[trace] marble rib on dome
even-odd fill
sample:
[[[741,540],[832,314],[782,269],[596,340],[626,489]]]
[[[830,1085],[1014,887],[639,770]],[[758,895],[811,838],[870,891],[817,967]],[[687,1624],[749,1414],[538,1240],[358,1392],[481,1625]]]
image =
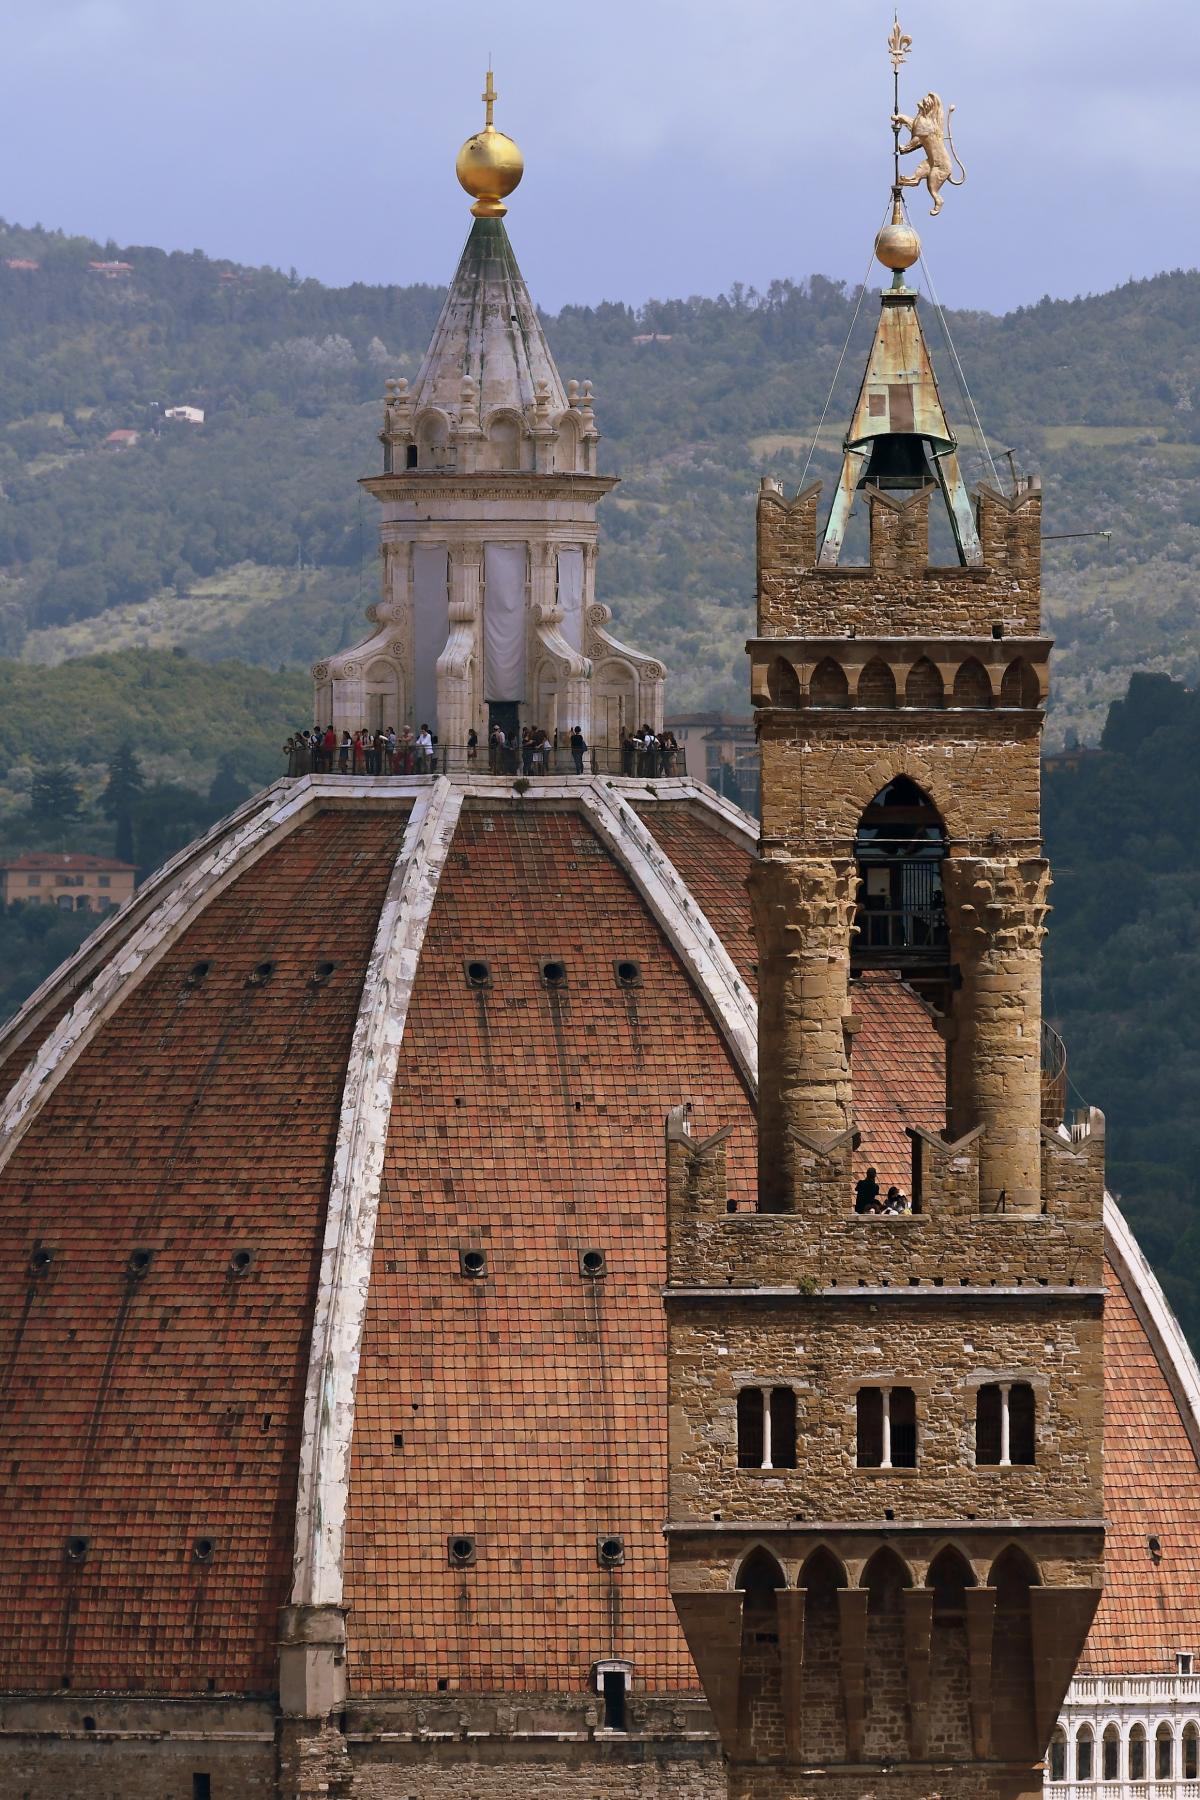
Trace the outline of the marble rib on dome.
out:
[[[432,407],[455,414],[462,403],[464,378],[473,382],[483,418],[499,408],[531,409],[543,383],[554,413],[567,409],[567,395],[501,218],[478,218],[474,222],[412,391],[414,412]]]

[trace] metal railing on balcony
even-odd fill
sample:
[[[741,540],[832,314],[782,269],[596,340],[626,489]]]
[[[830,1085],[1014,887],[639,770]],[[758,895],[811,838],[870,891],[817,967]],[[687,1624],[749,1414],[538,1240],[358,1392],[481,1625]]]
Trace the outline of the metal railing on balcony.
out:
[[[603,774],[623,775],[649,780],[685,776],[688,772],[686,752],[682,746],[669,750],[603,744],[586,749],[578,760],[567,744],[545,746],[538,752],[526,752],[524,745],[508,745],[501,749],[483,742],[476,746],[435,743],[431,753],[400,743],[394,752],[383,749],[356,752],[336,747],[332,753],[293,748],[288,754],[287,774],[295,776],[311,773],[343,774],[349,776],[404,776],[445,773],[495,775],[511,779]]]
[[[1041,1031],[1041,1109],[1042,1123],[1050,1129],[1056,1129],[1064,1120],[1067,1095],[1067,1054],[1065,1042],[1053,1027],[1043,1020]]]

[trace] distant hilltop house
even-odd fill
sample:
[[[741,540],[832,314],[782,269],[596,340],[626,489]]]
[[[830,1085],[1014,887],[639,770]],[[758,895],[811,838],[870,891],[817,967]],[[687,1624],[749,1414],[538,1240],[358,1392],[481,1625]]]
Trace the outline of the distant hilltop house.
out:
[[[205,414],[204,409],[189,405],[180,405],[166,408],[164,412],[164,418],[168,420],[186,422],[192,424],[203,424],[205,420]]]
[[[26,258],[13,257],[4,259],[4,266],[10,269],[22,272],[39,272],[40,264],[37,260]]]
[[[0,861],[0,899],[6,905],[18,902],[39,902],[56,905],[65,912],[106,912],[122,905],[133,894],[136,870],[132,864],[90,853],[32,852]]]
[[[654,343],[668,343],[672,341],[673,334],[650,333],[634,335],[631,340],[634,345],[644,345]]]
[[[91,260],[88,264],[88,272],[109,280],[121,280],[130,277],[134,272],[133,265],[126,262],[114,260]]]
[[[103,448],[118,450],[130,449],[136,445],[141,435],[137,430],[128,428],[113,429],[103,440]]]

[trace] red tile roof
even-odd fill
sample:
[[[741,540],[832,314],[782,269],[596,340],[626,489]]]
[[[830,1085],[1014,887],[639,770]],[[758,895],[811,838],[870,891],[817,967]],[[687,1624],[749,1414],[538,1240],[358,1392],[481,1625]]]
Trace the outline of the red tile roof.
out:
[[[465,812],[434,907],[408,1021],[392,1120],[359,1381],[347,1551],[353,1679],[361,1688],[433,1687],[438,1676],[475,1688],[583,1689],[593,1660],[612,1655],[635,1661],[639,1687],[694,1690],[697,1685],[666,1586],[663,1535],[666,1465],[663,1117],[685,1095],[697,1098],[703,1130],[735,1124],[729,1167],[735,1192],[752,1192],[754,1129],[750,1101],[708,1013],[649,913],[578,815]],[[446,1537],[461,1531],[479,1535],[479,1563],[466,1571],[447,1566]],[[597,1566],[596,1535],[609,1531],[625,1535],[626,1567],[611,1573]],[[459,1275],[458,1250],[475,1245],[488,1251],[488,1279],[474,1282]],[[604,1249],[610,1272],[596,1282],[580,1277],[578,1251]],[[464,980],[463,957],[491,961],[492,987],[473,991]],[[569,983],[561,993],[542,986],[539,964],[549,957],[565,962]],[[642,986],[622,990],[613,973],[614,958],[639,962]]]
[[[640,898],[579,813],[466,809],[452,845],[417,973],[391,1122],[359,1384],[347,1548],[352,1674],[358,1692],[436,1685],[580,1690],[596,1656],[627,1656],[650,1691],[696,1688],[664,1580],[663,1113],[684,1096],[696,1101],[702,1130],[732,1121],[730,1191],[745,1203],[754,1195],[754,1113],[713,1020]],[[361,981],[403,818],[353,807],[307,823],[224,890],[103,1027],[0,1175],[0,1367],[6,1371],[0,1586],[0,1687],[154,1688],[171,1693],[273,1687],[275,1610],[287,1592],[299,1425],[317,1256],[341,1091]],[[1200,1650],[1200,1474],[1165,1378],[1123,1292],[1113,1285],[1107,1324],[1109,1587],[1085,1656],[1089,1673],[1170,1669],[1176,1649]],[[905,1186],[903,1118],[938,1123],[943,1049],[919,1000],[891,976],[875,975],[855,987],[854,1070],[865,1155]],[[645,814],[749,980],[753,951],[743,886],[749,854],[692,810],[673,804]],[[595,1536],[622,1533],[627,1565],[611,1574],[596,1565]],[[450,1570],[445,1539],[477,1533],[477,1565]],[[51,1028],[67,994],[10,1059],[9,1080]],[[477,1245],[489,1254],[486,1280],[463,1278],[457,1253]],[[578,1274],[579,1250],[603,1248],[610,1272],[595,1282]],[[248,994],[245,972],[265,955],[278,959],[274,980]],[[125,1259],[141,1243],[157,1250],[147,1274],[131,1281]],[[32,1278],[26,1259],[39,1238],[56,1252],[49,1270]],[[339,963],[334,981],[314,989],[306,972],[326,954]],[[566,963],[566,989],[545,988],[539,968],[546,958]],[[62,1548],[70,1532],[93,1539],[86,1561],[70,1565]],[[464,958],[491,963],[490,988],[467,987]],[[229,1251],[244,1244],[256,1257],[244,1277],[229,1277]],[[202,956],[214,962],[206,982],[185,992],[182,976]],[[641,986],[618,986],[613,960],[638,961]],[[216,1539],[212,1562],[193,1562],[195,1537]]]
[[[367,955],[404,821],[396,815],[328,813],[301,827],[216,898],[100,1030],[0,1175],[0,1368],[7,1374],[3,1424],[4,1554],[0,1561],[0,1686],[145,1689],[174,1693],[274,1688],[276,1615],[289,1581],[298,1440],[317,1260],[343,1078]],[[318,957],[337,959],[336,977],[318,988],[308,978]],[[278,966],[264,987],[246,988],[250,968],[270,956]],[[86,1560],[70,1563],[63,1547],[73,1533],[92,1540]],[[131,1277],[127,1259],[137,1246],[156,1252],[144,1275]],[[29,1254],[39,1242],[55,1252],[49,1268],[31,1274]],[[230,1255],[245,1247],[255,1259],[243,1276],[231,1275]],[[211,959],[211,974],[193,989],[183,979],[200,959]],[[193,1541],[203,1535],[216,1541],[210,1562],[194,1561]]]
[[[1145,1332],[1111,1266],[1106,1270],[1105,1353],[1105,1510],[1109,1522],[1103,1596],[1080,1664],[1080,1674],[1174,1673],[1176,1651],[1200,1652],[1200,1471],[1174,1399]],[[1151,1556],[1150,1537],[1159,1539],[1162,1558]]]

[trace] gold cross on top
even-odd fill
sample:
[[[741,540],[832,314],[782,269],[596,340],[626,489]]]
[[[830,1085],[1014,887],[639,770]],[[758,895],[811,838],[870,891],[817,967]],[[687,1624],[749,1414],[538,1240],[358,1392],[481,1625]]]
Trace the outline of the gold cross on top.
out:
[[[487,73],[485,90],[481,97],[486,105],[485,129],[493,129],[493,115],[494,103],[498,96],[494,87],[492,70],[489,66]]]

